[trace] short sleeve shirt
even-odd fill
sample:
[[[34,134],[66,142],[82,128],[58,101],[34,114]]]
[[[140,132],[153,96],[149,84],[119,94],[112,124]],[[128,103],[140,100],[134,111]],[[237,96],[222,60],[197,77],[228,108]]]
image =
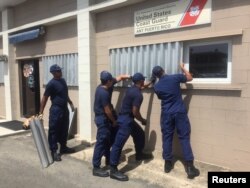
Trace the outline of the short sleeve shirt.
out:
[[[132,114],[132,110],[133,106],[135,106],[139,108],[140,110],[140,107],[143,101],[143,96],[141,92],[140,88],[139,88],[135,86],[130,87],[132,88],[128,88],[125,94],[122,104],[121,108],[120,113],[127,113]]]
[[[186,108],[183,102],[181,93],[180,84],[181,83],[185,83],[187,80],[185,75],[181,74],[176,74],[172,75],[165,75],[159,79],[159,80],[154,86],[154,90],[156,94],[161,101],[161,107],[163,112],[170,113],[175,113],[179,112],[184,113],[186,112]]]
[[[95,115],[100,115],[105,113],[104,111],[104,107],[108,105],[110,105],[110,95],[108,90],[103,87],[101,86],[103,85],[99,85],[96,89],[95,95],[94,108]]]
[[[68,88],[66,82],[63,78],[59,78],[61,79],[51,79],[47,85],[44,94],[44,96],[50,97],[52,104],[52,105],[56,105],[64,107],[67,105],[68,97]]]

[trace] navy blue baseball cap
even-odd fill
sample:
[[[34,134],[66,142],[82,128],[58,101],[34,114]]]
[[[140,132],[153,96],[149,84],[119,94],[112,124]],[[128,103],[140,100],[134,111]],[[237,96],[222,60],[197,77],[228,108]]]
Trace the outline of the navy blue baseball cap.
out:
[[[113,78],[112,74],[107,71],[102,71],[100,74],[100,79],[106,81],[114,79]]]
[[[162,67],[157,65],[157,66],[154,67],[152,71],[152,75],[158,77],[160,77],[163,71],[164,71]]]
[[[145,80],[145,76],[142,75],[144,74],[139,73],[135,73],[132,77],[132,81],[135,82],[143,80],[144,81]]]
[[[59,65],[55,64],[50,67],[50,71],[51,73],[54,72],[61,71],[62,69]]]

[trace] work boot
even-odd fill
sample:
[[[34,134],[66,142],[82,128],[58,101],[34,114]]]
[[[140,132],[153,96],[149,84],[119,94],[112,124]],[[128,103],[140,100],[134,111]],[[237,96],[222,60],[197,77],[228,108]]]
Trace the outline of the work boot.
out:
[[[62,160],[60,154],[59,154],[56,152],[51,152],[52,157],[53,161],[61,161]]]
[[[65,146],[60,148],[60,153],[63,154],[68,154],[76,152],[75,151],[75,149],[67,147],[68,146]]]
[[[173,168],[173,165],[171,161],[169,160],[165,160],[165,162],[164,169],[165,173],[169,173]]]
[[[190,179],[193,179],[194,177],[199,176],[200,173],[198,169],[194,167],[196,166],[193,165],[193,161],[188,161],[186,162],[186,166],[185,170],[188,176],[186,176]]]
[[[109,172],[107,172],[107,171],[102,169],[99,167],[94,167],[93,170],[93,176],[104,177],[108,177],[109,176]]]
[[[152,154],[148,154],[141,152],[140,153],[136,153],[136,157],[135,157],[137,161],[144,160],[148,160],[153,158],[153,155]]]
[[[129,180],[127,175],[124,175],[122,172],[118,171],[117,167],[115,166],[110,166],[110,178],[115,179],[121,181],[128,181]]]

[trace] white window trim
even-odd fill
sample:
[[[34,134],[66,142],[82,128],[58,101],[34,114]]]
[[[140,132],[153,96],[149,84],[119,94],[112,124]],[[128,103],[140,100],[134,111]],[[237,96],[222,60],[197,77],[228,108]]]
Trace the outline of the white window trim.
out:
[[[229,40],[223,40],[219,41],[203,42],[191,42],[184,44],[184,60],[185,66],[189,71],[189,51],[190,47],[199,46],[203,45],[216,44],[227,43],[228,45],[228,54],[227,73],[227,78],[195,78],[189,83],[194,83],[219,84],[229,84],[231,83],[232,73],[232,42]]]

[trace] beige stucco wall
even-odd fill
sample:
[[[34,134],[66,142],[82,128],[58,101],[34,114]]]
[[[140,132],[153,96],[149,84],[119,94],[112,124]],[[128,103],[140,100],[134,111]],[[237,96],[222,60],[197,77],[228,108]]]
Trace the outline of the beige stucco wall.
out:
[[[74,20],[67,21],[53,25],[45,26],[45,35],[33,40],[23,42],[15,45],[15,55],[17,59],[35,57],[47,55],[55,55],[59,54],[76,53],[77,51],[77,29],[76,31],[77,25],[75,18]]]
[[[196,161],[197,160],[230,168],[233,170],[241,170],[246,171],[250,169],[250,150],[249,146],[250,142],[249,136],[250,130],[250,64],[249,60],[250,56],[250,2],[241,0],[234,3],[230,0],[220,1],[212,1],[212,23],[203,25],[136,36],[133,34],[133,27],[134,11],[166,3],[171,1],[156,0],[154,1],[148,1],[135,5],[97,14],[96,17],[96,43],[97,47],[96,52],[97,73],[104,69],[109,70],[109,48],[113,46],[122,46],[126,44],[130,45],[143,43],[147,42],[152,43],[156,41],[174,38],[178,40],[186,36],[194,36],[206,33],[209,35],[218,32],[230,31],[237,29],[243,29],[243,36],[238,36],[224,37],[232,41],[232,83],[240,86],[243,90],[232,90],[222,89],[217,85],[216,89],[193,89],[183,90],[183,97],[189,110],[188,113],[190,118],[192,130],[191,137],[191,141]],[[141,109],[143,116],[149,118],[150,122],[149,127],[145,127],[147,139],[146,139],[147,149],[162,151],[161,150],[160,114],[160,102],[155,95],[152,95],[152,90],[142,92],[144,96],[144,101]],[[174,148],[175,154],[180,155],[180,147],[175,137]],[[115,105],[119,98],[120,92],[114,92],[113,102]]]
[[[54,1],[46,0],[38,0],[34,1],[32,0],[28,0],[23,3],[13,8],[13,16],[14,18],[13,23],[13,27],[21,26],[22,25],[33,22],[43,19],[49,18],[51,17],[76,10],[77,7],[76,0],[52,0]]]
[[[78,52],[77,41],[77,20],[75,19],[73,20],[72,20],[47,27],[46,31],[46,35],[45,37],[46,43],[45,54],[48,55],[63,54],[70,53],[74,53]]]

